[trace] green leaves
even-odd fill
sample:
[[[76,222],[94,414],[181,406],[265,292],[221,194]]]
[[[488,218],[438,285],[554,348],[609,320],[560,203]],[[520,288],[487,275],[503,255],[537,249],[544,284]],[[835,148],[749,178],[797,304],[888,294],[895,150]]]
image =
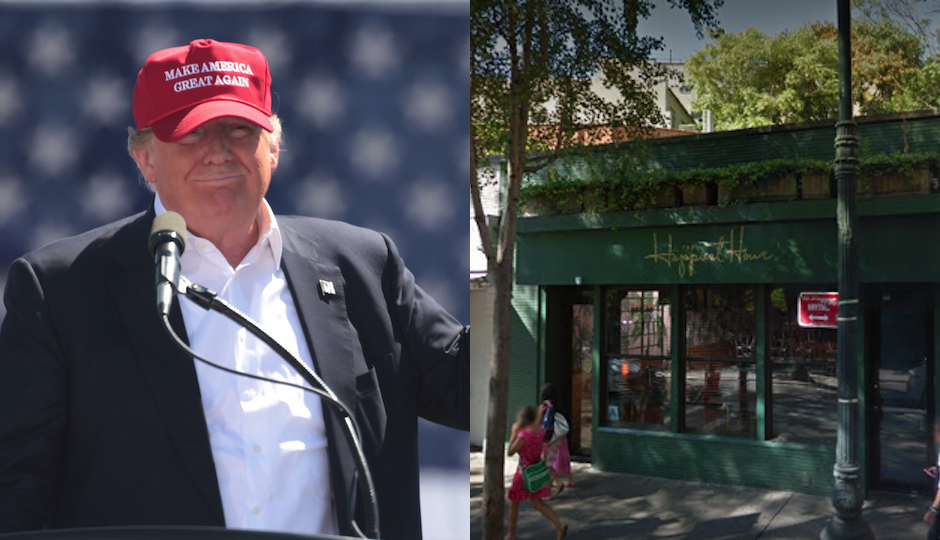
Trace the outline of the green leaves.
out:
[[[910,154],[878,154],[861,160],[860,165],[860,173],[863,180],[871,178],[878,175],[889,173],[898,173],[907,174],[911,172],[913,168],[920,166],[927,166],[936,167],[940,161],[940,155],[929,153],[912,153]]]
[[[718,129],[733,129],[775,124],[828,120],[837,117],[838,101],[838,52],[836,27],[830,23],[814,23],[789,32],[768,36],[753,28],[737,33],[719,35],[714,42],[693,55],[687,63],[689,76],[698,93],[697,109],[712,109]],[[871,114],[923,108],[937,104],[940,98],[930,85],[940,82],[940,71],[933,60],[922,61],[924,46],[917,36],[888,21],[871,22],[857,21],[853,23],[853,95],[860,114]]]
[[[632,130],[641,130],[662,120],[653,90],[654,83],[666,74],[664,68],[650,59],[653,52],[663,49],[661,37],[640,35],[637,23],[648,16],[658,4],[650,0],[471,0],[471,114],[477,155],[508,155],[514,167],[529,170],[545,166],[566,149],[589,144],[579,135],[592,126],[628,127]],[[722,0],[669,0],[669,7],[686,9],[699,32],[716,25],[716,10]]]
[[[688,185],[708,185],[720,187],[728,193],[738,186],[751,186],[759,189],[762,182],[771,182],[788,176],[829,175],[833,168],[832,162],[808,159],[777,159],[734,164],[722,167],[685,169],[676,171],[664,171],[660,169],[644,169],[639,163],[624,158],[607,161],[604,166],[578,166],[569,165],[565,168],[554,168],[538,179],[534,178],[521,190],[521,197],[533,213],[548,215],[585,212],[596,213],[639,210],[657,207],[675,206],[676,202],[669,203],[670,190],[676,190]],[[873,178],[886,174],[899,173],[908,176],[916,167],[940,168],[940,155],[933,153],[913,153],[909,154],[878,154],[860,161],[860,179],[869,184]],[[733,204],[740,201],[729,199],[719,204]],[[587,156],[585,160],[601,160],[600,156]]]

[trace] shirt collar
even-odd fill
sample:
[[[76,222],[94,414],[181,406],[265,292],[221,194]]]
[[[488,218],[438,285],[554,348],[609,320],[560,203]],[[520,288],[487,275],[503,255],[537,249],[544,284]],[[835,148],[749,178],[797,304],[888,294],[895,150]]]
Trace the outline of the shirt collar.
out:
[[[259,214],[255,219],[261,229],[257,245],[261,245],[267,240],[272,252],[275,264],[275,269],[280,269],[283,247],[281,234],[276,217],[266,199],[262,199],[262,206],[259,210]],[[159,215],[167,211],[161,200],[159,195],[155,193],[154,205],[155,215]],[[195,235],[187,229],[187,245],[202,240],[210,242]]]

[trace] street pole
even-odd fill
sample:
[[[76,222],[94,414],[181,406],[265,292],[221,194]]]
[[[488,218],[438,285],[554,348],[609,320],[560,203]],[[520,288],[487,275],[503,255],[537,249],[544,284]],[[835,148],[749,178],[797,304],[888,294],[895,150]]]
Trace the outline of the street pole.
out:
[[[850,0],[838,0],[839,114],[835,139],[835,176],[837,183],[838,267],[838,290],[839,300],[837,346],[838,412],[838,426],[832,502],[835,514],[820,536],[824,540],[874,539],[874,534],[860,516],[863,502],[858,463],[858,391],[857,382],[858,356],[857,352],[858,336],[857,318],[860,308],[858,289],[858,264],[855,234],[857,222],[856,193],[858,173],[858,142],[853,114],[851,70],[851,11]]]

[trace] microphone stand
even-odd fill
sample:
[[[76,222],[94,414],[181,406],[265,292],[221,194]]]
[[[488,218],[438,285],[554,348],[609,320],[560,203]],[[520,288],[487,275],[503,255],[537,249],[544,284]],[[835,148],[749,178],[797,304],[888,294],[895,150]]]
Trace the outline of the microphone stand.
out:
[[[366,508],[366,528],[368,536],[363,533],[355,519],[355,504],[354,489],[349,489],[348,511],[353,529],[364,539],[379,539],[379,515],[376,491],[361,443],[361,435],[352,413],[309,366],[285,348],[263,330],[248,316],[221,298],[213,291],[192,282],[180,274],[178,286],[173,282],[175,292],[184,294],[202,308],[220,313],[245,328],[259,339],[268,345],[295,369],[313,387],[268,379],[264,377],[241,372],[221,366],[202,357],[181,340],[172,327],[166,314],[162,316],[165,326],[178,345],[195,358],[226,371],[239,375],[300,388],[317,394],[341,415],[346,429],[342,431],[348,443],[354,450],[358,474],[354,473],[353,484],[361,480],[364,485],[369,504]]]

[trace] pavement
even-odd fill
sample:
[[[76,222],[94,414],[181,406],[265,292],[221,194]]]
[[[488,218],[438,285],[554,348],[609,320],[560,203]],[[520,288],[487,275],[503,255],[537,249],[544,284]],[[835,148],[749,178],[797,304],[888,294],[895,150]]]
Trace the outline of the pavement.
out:
[[[576,485],[549,502],[563,522],[569,525],[567,540],[623,539],[638,540],[652,539],[743,540],[817,539],[831,516],[831,506],[828,498],[783,491],[771,491],[745,487],[713,485],[649,477],[599,472],[586,463],[572,463]],[[878,540],[922,540],[926,535],[927,527],[921,519],[929,501],[922,495],[881,492],[874,492],[864,506],[863,515],[874,531]],[[470,537],[474,540],[482,538],[482,506],[483,454],[471,450],[470,467]],[[553,540],[555,536],[551,524],[527,503],[522,503],[516,540],[538,539]],[[505,472],[507,489],[516,465],[515,459],[507,459]]]

